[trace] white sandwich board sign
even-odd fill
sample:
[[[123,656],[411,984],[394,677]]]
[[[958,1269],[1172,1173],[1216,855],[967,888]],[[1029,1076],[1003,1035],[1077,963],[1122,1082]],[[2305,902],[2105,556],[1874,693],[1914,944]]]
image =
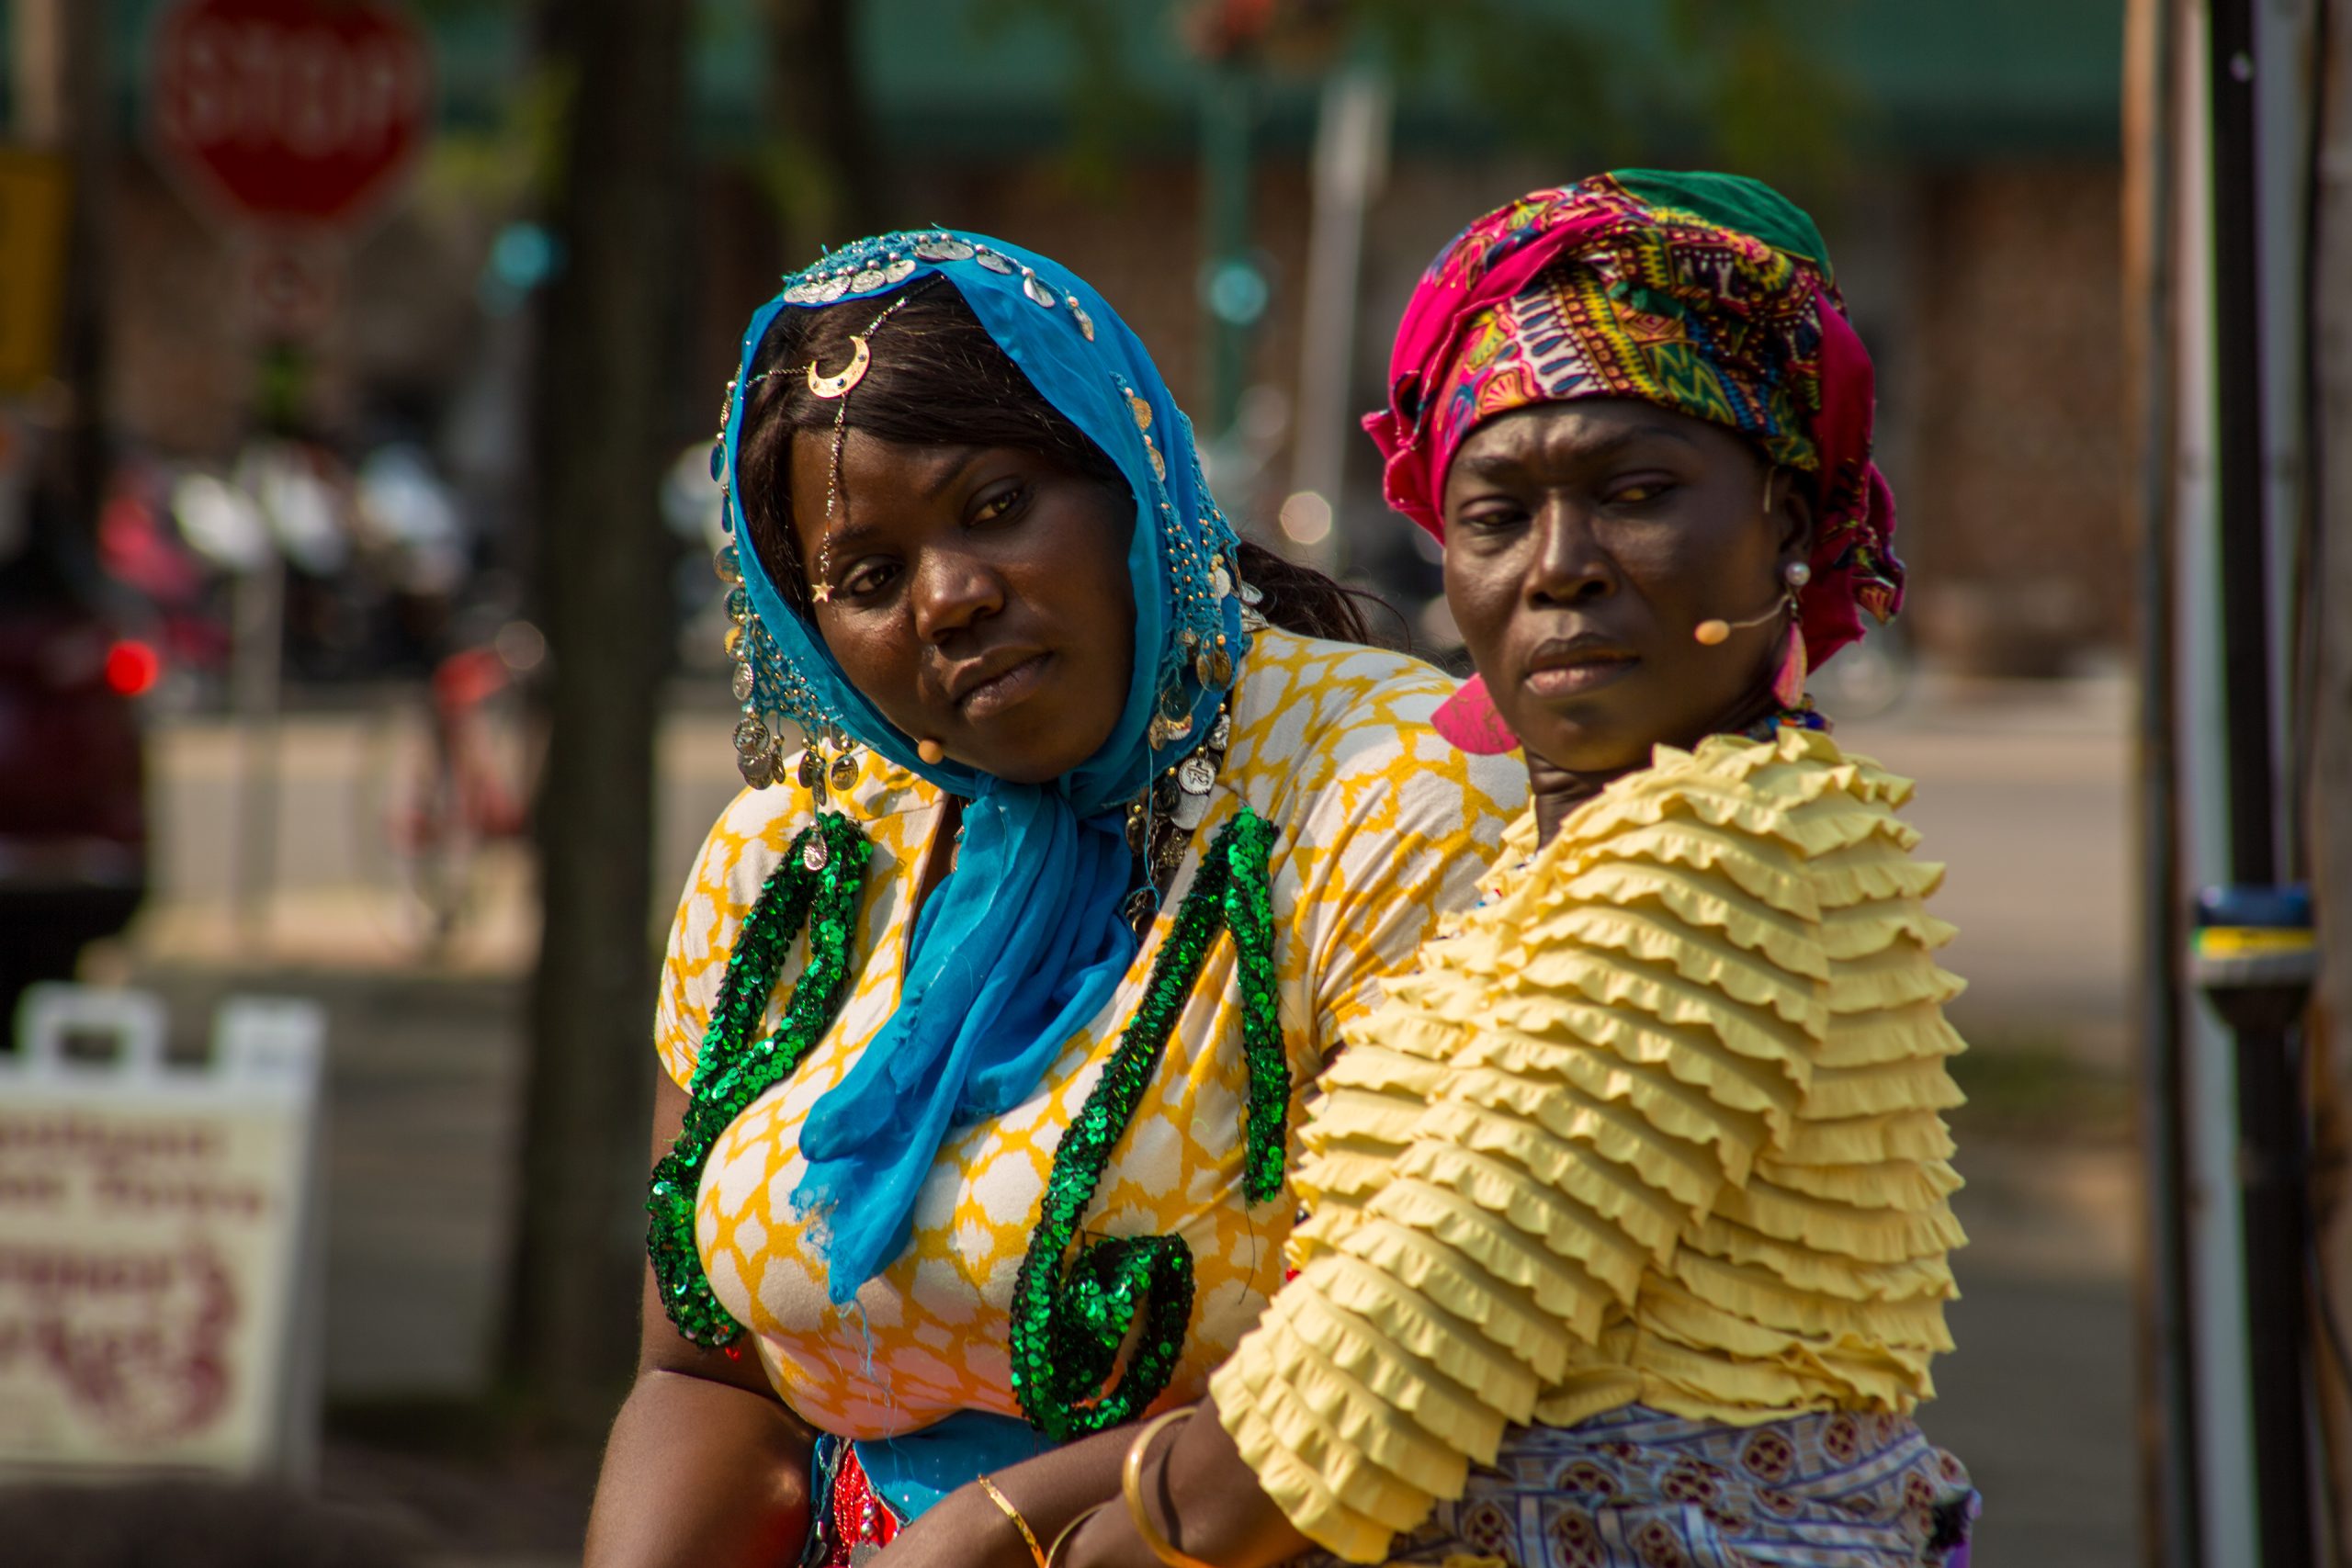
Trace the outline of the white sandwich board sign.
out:
[[[316,1433],[313,1135],[324,1014],[311,1001],[236,997],[219,1010],[209,1062],[187,1067],[166,1063],[164,1011],[157,998],[130,991],[41,985],[28,992],[17,1016],[17,1052],[0,1055],[0,1470],[187,1469],[243,1474],[306,1469]]]

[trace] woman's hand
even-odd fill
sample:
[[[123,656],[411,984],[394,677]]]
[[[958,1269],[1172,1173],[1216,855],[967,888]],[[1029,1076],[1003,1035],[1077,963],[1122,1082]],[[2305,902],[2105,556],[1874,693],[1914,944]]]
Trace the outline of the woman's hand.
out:
[[[815,1434],[776,1397],[755,1354],[730,1356],[688,1343],[669,1324],[649,1268],[642,1313],[640,1359],[635,1383],[616,1420],[601,1469],[584,1552],[584,1568],[788,1568],[797,1558],[807,1535],[811,1450]],[[664,1074],[657,1086],[652,1137],[656,1158],[666,1153],[683,1120],[686,1096]]]
[[[1217,1417],[1213,1401],[1204,1400],[1175,1437],[1158,1436],[1146,1457],[1144,1496],[1161,1532],[1179,1550],[1223,1568],[1266,1568],[1314,1549],[1260,1489]],[[1122,1495],[1121,1469],[1140,1428],[1131,1425],[1096,1435],[994,1474],[991,1479],[1028,1523],[1041,1548],[1050,1549],[1074,1518],[1102,1504],[1064,1546],[1053,1568],[1163,1568],[1130,1520]],[[976,1483],[951,1495],[900,1533],[870,1568],[1036,1568],[1029,1545],[994,1501]]]
[[[1041,1548],[1049,1547],[1069,1522],[1088,1507],[1117,1495],[1121,1464],[1136,1427],[1125,1427],[1091,1436],[991,1474],[990,1480],[1021,1514]],[[1036,1568],[1028,1541],[986,1490],[975,1483],[956,1490],[899,1532],[869,1568]]]

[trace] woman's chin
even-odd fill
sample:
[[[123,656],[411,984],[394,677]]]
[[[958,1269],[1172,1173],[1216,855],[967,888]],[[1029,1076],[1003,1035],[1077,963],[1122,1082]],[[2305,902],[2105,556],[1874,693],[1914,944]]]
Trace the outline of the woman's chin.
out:
[[[969,726],[958,743],[949,747],[950,755],[965,765],[1011,784],[1039,784],[1050,783],[1081,767],[1108,739],[1108,728],[1090,741],[1063,724],[1052,722],[1051,709],[1041,704],[1040,722],[1023,722],[1009,716],[990,723]]]
[[[1527,724],[1514,726],[1532,763],[1544,763],[1563,772],[1582,775],[1619,773],[1649,763],[1655,741],[1627,727],[1580,723],[1575,718],[1546,713],[1530,716]]]
[[[1622,711],[1626,705],[1604,699],[1617,695],[1612,692],[1549,702],[1521,702],[1512,705],[1521,711],[1504,714],[1532,761],[1541,761],[1566,772],[1581,774],[1615,773],[1648,763],[1655,740],[1651,726],[1632,722]]]

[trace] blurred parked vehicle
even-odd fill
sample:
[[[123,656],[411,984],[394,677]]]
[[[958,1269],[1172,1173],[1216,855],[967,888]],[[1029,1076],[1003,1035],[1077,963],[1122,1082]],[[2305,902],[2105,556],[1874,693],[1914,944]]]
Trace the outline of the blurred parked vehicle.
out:
[[[130,634],[107,605],[94,563],[85,572],[40,531],[27,529],[0,543],[0,1020],[12,1020],[21,989],[36,980],[71,977],[85,945],[124,929],[141,902],[148,881],[148,834],[139,697],[155,684],[163,661],[154,645]]]

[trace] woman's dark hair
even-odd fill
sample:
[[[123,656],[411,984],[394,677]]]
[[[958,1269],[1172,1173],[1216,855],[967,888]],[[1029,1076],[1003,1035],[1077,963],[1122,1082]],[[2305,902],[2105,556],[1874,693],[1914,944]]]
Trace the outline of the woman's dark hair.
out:
[[[830,370],[849,363],[852,334],[864,334],[887,308],[892,312],[872,334],[872,363],[847,400],[846,425],[879,439],[904,445],[1003,447],[1035,453],[1119,495],[1133,498],[1125,478],[1108,455],[1038,392],[952,287],[934,278],[890,294],[779,314],[756,355],[739,446],[738,487],[750,543],[786,599],[805,611],[810,599],[791,515],[789,465],[793,435],[805,431],[830,435],[842,404],[812,394],[801,368],[812,361]],[[1263,595],[1259,609],[1272,623],[1303,635],[1366,644],[1374,641],[1363,605],[1388,606],[1246,539],[1239,546],[1240,576]]]

